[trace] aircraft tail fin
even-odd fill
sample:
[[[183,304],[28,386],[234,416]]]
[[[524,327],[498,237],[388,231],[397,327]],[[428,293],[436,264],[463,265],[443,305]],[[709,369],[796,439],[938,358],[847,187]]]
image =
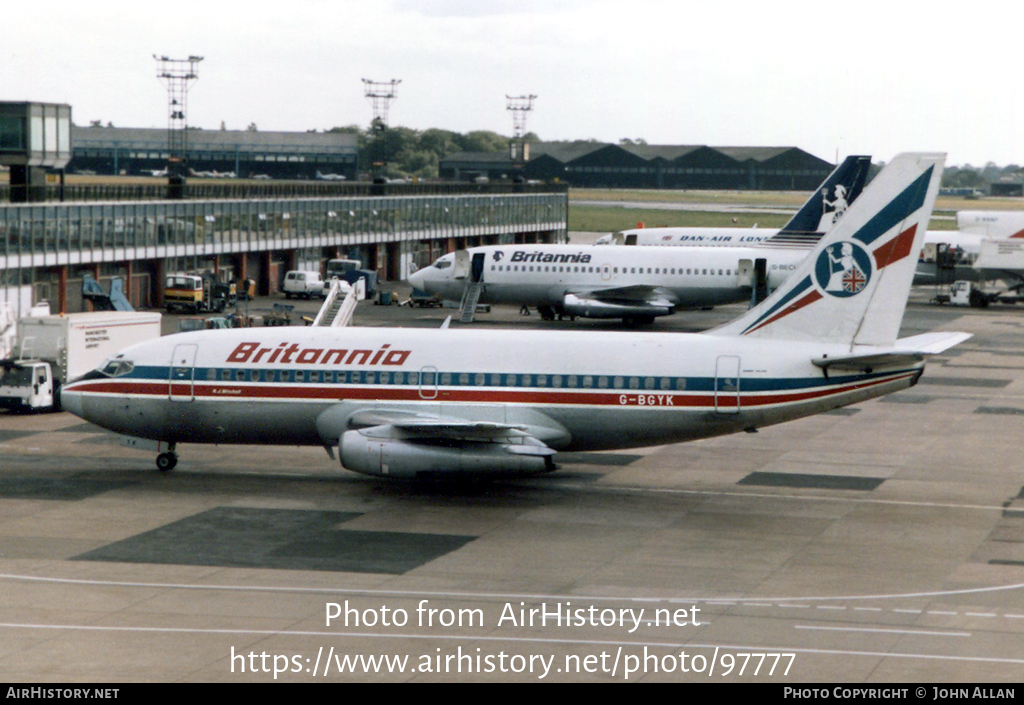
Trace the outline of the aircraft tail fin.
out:
[[[810,248],[843,217],[847,209],[860,195],[866,183],[871,163],[870,156],[853,155],[848,157],[835,169],[787,224],[776,234],[760,244],[764,247],[795,247]]]
[[[896,341],[917,262],[939,186],[945,154],[909,153],[896,156],[875,178],[834,227],[819,242],[793,274],[773,294],[739,318],[709,333],[797,341],[814,341],[860,345],[892,346]]]

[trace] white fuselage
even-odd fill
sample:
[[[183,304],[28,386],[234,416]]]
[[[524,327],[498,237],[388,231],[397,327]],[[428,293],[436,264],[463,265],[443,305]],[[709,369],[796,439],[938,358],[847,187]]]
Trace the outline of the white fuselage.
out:
[[[686,227],[659,227],[657,228],[642,228],[618,232],[602,236],[595,241],[596,245],[679,246],[702,247],[749,247],[765,241],[778,233],[780,229],[764,228],[732,228],[728,227],[710,228]]]
[[[554,449],[567,450],[620,448],[684,441],[773,424],[888,393],[914,383],[924,363],[864,373],[825,374],[810,361],[822,355],[848,353],[848,346],[770,341],[703,334],[451,330],[291,328],[186,332],[128,348],[119,359],[132,362],[130,372],[110,378],[97,372],[65,388],[61,399],[64,407],[87,420],[121,434],[170,442],[336,445],[356,416],[374,412],[518,425]]]
[[[650,248],[627,246],[510,245],[470,248],[468,256],[483,255],[481,303],[504,303],[561,306],[568,294],[586,295],[595,292],[633,287],[643,287],[668,296],[674,309],[696,308],[747,301],[752,293],[749,272],[741,274],[741,261],[752,262],[759,258],[767,259],[768,289],[777,288],[807,255],[807,250],[744,248]],[[408,280],[418,288],[448,300],[460,300],[470,275],[454,266],[455,254],[450,254],[411,275]]]

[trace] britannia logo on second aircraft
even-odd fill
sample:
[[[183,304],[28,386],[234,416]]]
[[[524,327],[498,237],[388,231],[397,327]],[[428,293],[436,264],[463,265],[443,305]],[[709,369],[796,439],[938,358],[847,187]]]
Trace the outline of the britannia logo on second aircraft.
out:
[[[849,241],[842,241],[827,247],[818,257],[815,268],[815,274],[819,287],[831,295],[842,298],[858,294],[865,288],[870,279],[872,272],[871,256],[859,245]]]

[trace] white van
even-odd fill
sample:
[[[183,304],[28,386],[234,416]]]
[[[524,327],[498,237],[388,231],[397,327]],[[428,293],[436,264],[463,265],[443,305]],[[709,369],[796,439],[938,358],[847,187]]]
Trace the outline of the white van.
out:
[[[289,271],[286,275],[283,286],[286,298],[299,297],[310,299],[314,296],[323,297],[324,282],[319,271]]]

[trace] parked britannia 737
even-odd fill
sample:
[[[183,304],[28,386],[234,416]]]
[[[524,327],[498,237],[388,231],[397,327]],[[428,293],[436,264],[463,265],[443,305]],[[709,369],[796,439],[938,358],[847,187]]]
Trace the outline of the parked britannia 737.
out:
[[[404,477],[445,474],[523,474],[553,470],[557,451],[624,448],[677,442],[760,428],[885,395],[914,385],[924,372],[924,359],[965,339],[967,334],[941,332],[897,339],[917,257],[939,185],[943,155],[905,154],[895,157],[787,281],[763,302],[729,324],[702,334],[615,332],[361,328],[273,328],[185,333],[131,346],[63,390],[63,407],[99,426],[167,448],[157,457],[160,468],[174,467],[176,443],[321,445],[348,470],[379,476]]]

